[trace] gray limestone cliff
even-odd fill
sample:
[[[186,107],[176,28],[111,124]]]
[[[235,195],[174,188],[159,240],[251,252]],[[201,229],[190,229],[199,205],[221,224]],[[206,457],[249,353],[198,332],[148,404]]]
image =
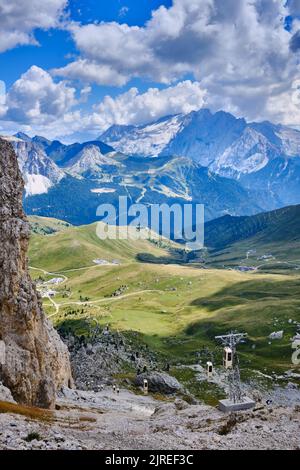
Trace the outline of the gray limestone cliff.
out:
[[[22,194],[24,185],[17,161],[16,155],[10,143],[0,139],[0,382],[11,391],[13,398],[20,403],[48,408],[54,407],[56,392],[62,386],[73,386],[68,350],[44,314],[41,304],[41,300],[29,275],[28,268],[27,254],[30,232],[29,225],[24,214],[22,204]]]

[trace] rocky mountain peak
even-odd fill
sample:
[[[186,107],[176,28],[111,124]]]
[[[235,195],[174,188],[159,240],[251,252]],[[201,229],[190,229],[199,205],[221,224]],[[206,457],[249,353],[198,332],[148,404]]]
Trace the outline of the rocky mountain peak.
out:
[[[110,154],[103,154],[97,145],[90,144],[87,145],[77,154],[68,163],[66,169],[71,175],[75,176],[79,176],[89,171],[97,174],[102,166],[117,166],[118,162],[114,160]]]
[[[63,386],[72,386],[72,378],[68,350],[59,337],[44,314],[39,296],[29,275],[27,253],[30,232],[29,225],[23,211],[22,204],[22,196],[24,185],[16,155],[11,144],[4,140],[0,139],[0,297],[0,380],[11,392],[15,400],[25,404],[49,408],[54,406],[57,389]]]

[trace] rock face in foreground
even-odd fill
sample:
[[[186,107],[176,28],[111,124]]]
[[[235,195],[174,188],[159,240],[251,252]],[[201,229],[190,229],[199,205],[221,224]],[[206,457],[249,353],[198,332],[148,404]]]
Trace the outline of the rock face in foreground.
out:
[[[72,386],[72,378],[68,350],[43,313],[40,298],[35,289],[28,272],[27,252],[30,232],[29,225],[23,212],[22,203],[23,181],[18,167],[17,158],[10,143],[0,139],[0,381],[9,388],[14,399],[20,403],[49,408],[54,407],[56,390],[62,386]]]

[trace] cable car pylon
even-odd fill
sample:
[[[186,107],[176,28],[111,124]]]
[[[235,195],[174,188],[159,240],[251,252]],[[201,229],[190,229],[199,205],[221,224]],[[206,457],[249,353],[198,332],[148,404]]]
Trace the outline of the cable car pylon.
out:
[[[229,398],[219,401],[219,409],[226,412],[249,409],[255,406],[255,402],[245,395],[242,390],[240,375],[239,361],[237,351],[237,345],[243,340],[247,338],[247,333],[241,333],[231,332],[225,335],[216,336],[215,339],[219,342],[221,342],[224,347],[223,354],[223,365],[227,372],[229,391]]]

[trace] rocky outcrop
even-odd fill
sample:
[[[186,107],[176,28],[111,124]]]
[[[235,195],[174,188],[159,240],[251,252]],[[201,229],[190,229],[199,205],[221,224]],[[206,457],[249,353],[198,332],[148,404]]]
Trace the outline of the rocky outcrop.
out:
[[[56,391],[62,386],[72,386],[72,378],[68,350],[43,313],[40,298],[32,282],[28,271],[27,252],[30,232],[29,225],[23,212],[22,203],[22,195],[24,184],[18,167],[16,155],[10,143],[0,139],[0,292],[0,380],[4,386],[9,388],[14,399],[20,403],[49,408],[54,407]]]

